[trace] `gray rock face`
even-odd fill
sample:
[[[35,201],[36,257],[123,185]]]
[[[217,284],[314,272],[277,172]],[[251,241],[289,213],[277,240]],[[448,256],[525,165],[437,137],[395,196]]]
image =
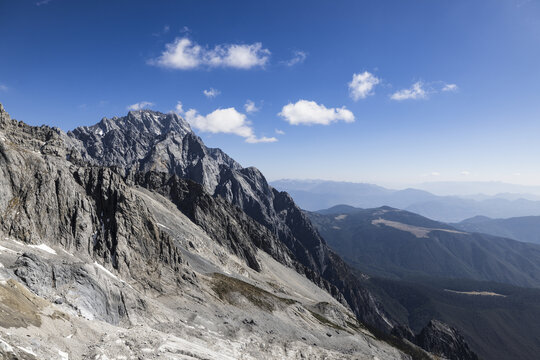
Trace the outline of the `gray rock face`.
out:
[[[144,278],[152,267],[147,267],[148,263],[154,264],[155,271],[180,271],[182,259],[168,235],[160,230],[152,216],[140,201],[132,193],[121,177],[111,169],[95,167],[79,167],[65,160],[70,151],[66,149],[60,131],[46,127],[31,127],[23,123],[11,120],[3,111],[0,115],[0,129],[4,135],[0,142],[0,209],[4,209],[0,219],[0,228],[6,234],[30,244],[48,243],[52,240],[67,250],[81,252],[89,258],[108,265],[121,273],[149,284],[154,283]]]
[[[362,320],[386,331],[390,331],[396,324],[385,312],[341,259],[330,250],[306,216],[295,204],[291,197],[285,192],[279,192],[270,186],[260,171],[254,168],[243,168],[220,150],[207,148],[197,136],[189,130],[189,125],[182,119],[172,114],[164,114],[146,110],[130,113],[126,117],[109,120],[105,119],[92,127],[78,128],[68,134],[72,143],[77,143],[83,158],[97,164],[107,166],[113,165],[141,172],[155,171],[167,173],[192,180],[202,185],[207,192],[215,197],[221,197],[229,203],[237,206],[251,218],[268,229],[278,240],[286,246],[293,256],[302,266],[308,278],[329,291],[339,299],[345,298],[355,312]],[[164,128],[153,124],[163,123],[168,125]],[[175,124],[173,130],[168,132],[171,123]],[[255,262],[251,261],[252,265],[256,268]],[[206,221],[199,221],[200,226]]]
[[[113,286],[108,286],[106,282],[100,281],[93,275],[94,267],[81,262],[75,266],[71,264],[52,264],[44,261],[32,254],[25,253],[17,259],[13,269],[16,276],[36,294],[53,302],[69,304],[85,318],[105,321],[112,324],[118,324],[128,316],[124,297],[128,296],[120,288]]]
[[[476,360],[478,359],[477,355],[472,352],[463,338],[457,330],[440,321],[432,320],[422,331],[417,337],[417,343],[425,349],[435,354],[451,360]]]
[[[68,134],[45,126],[33,127],[14,120],[0,107],[0,233],[22,242],[19,246],[50,245],[78,255],[67,263],[60,259],[45,261],[25,251],[8,266],[15,276],[40,297],[75,309],[79,314],[115,324],[129,322],[129,309],[145,309],[145,294],[157,294],[172,312],[160,314],[161,318],[176,321],[175,312],[182,310],[195,320],[197,311],[193,309],[193,302],[201,306],[209,301],[225,309],[222,301],[227,298],[235,307],[243,301],[264,309],[256,321],[243,324],[252,328],[270,318],[263,312],[282,309],[284,318],[295,315],[302,324],[313,324],[298,300],[273,295],[268,291],[242,281],[228,280],[235,288],[231,296],[228,288],[216,287],[216,274],[203,281],[193,272],[184,255],[197,262],[200,268],[215,269],[222,265],[226,274],[233,268],[264,280],[257,285],[268,287],[273,275],[274,290],[289,286],[288,295],[307,291],[306,277],[328,293],[310,289],[321,296],[328,296],[334,308],[346,313],[345,301],[359,319],[374,328],[387,332],[399,330],[406,337],[412,335],[389,317],[378,302],[342,260],[330,250],[306,217],[289,196],[270,187],[261,173],[256,168],[243,168],[220,150],[206,148],[184,120],[175,115],[147,111],[131,112],[125,117],[102,121],[95,126],[79,128]],[[181,239],[157,221],[155,206],[164,214],[172,211],[156,200],[151,207],[141,194],[141,190],[148,191],[153,201],[160,196],[182,213],[203,235],[212,239],[216,244],[202,243],[202,254],[216,262],[211,263],[185,248],[186,239]],[[127,280],[137,288],[127,291],[121,286],[109,284],[96,275],[96,267],[114,277],[116,285]],[[277,275],[293,271],[295,277],[304,274],[291,285]],[[224,257],[221,249],[248,265],[250,271]],[[213,324],[220,315],[210,304],[206,314]],[[334,348],[336,344],[324,333],[321,341]],[[339,316],[333,311],[327,313],[342,323],[348,316]],[[172,306],[177,301],[192,302],[185,308]],[[409,358],[392,348],[392,358]],[[265,307],[268,299],[278,302],[279,306]],[[386,353],[387,349],[377,343],[376,353]],[[228,322],[224,322],[221,331],[228,331]],[[274,338],[258,339],[261,345]],[[320,323],[327,324],[329,320],[318,317]],[[324,350],[318,354],[324,359],[328,352]],[[189,291],[185,299],[177,295]],[[171,223],[181,218],[172,216]],[[285,264],[289,270],[278,268]],[[273,334],[270,327],[265,334]]]

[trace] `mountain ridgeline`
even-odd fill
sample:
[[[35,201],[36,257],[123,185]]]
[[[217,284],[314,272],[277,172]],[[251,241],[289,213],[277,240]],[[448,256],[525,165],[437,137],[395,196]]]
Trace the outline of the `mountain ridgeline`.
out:
[[[271,184],[278,189],[289,192],[301,208],[311,211],[315,211],[342,204],[363,208],[374,208],[382,206],[389,206],[413,212],[429,218],[444,222],[459,222],[472,217],[480,215],[496,218],[503,218],[533,215],[540,215],[540,202],[538,196],[523,194],[500,194],[492,196],[471,196],[467,197],[459,196],[439,196],[424,190],[410,188],[401,190],[393,190],[371,184],[328,181],[277,180]]]
[[[371,209],[361,209],[345,206],[338,206],[319,212],[307,213],[332,248],[342,255],[347,262],[368,274],[397,279],[408,279],[419,277],[459,278],[504,283],[520,286],[540,288],[540,246],[485,234],[465,232],[447,224],[435,221],[407,211],[386,207]]]
[[[315,212],[306,212],[328,243],[347,263],[361,272],[372,276],[365,284],[381,301],[393,317],[406,324],[414,331],[419,331],[427,326],[439,327],[431,319],[441,320],[459,329],[475,352],[485,359],[536,359],[540,346],[538,342],[540,307],[540,245],[478,233],[470,233],[447,224],[438,222],[407,211],[386,207],[371,209],[361,209],[343,205]]]
[[[458,223],[452,224],[455,228],[469,232],[475,232],[488,234],[501,237],[509,238],[520,241],[525,242],[540,244],[540,216],[533,216],[515,217],[504,219],[494,219],[483,216],[475,216],[477,217],[470,218]]]
[[[80,127],[67,134],[72,145],[81,154],[82,160],[101,166],[114,166],[129,171],[143,173],[151,171],[191,180],[201,185],[207,194],[223,199],[237,207],[254,220],[268,229],[275,239],[284,244],[303,267],[308,278],[338,297],[343,296],[356,314],[366,323],[388,331],[397,325],[379,315],[385,313],[356,278],[349,275],[348,267],[329,248],[305,215],[295,204],[291,197],[285,192],[280,192],[269,186],[263,175],[256,168],[243,168],[219,149],[208,149],[200,138],[191,131],[188,124],[174,113],[164,114],[152,111],[132,111],[124,118],[106,119],[91,127]],[[152,189],[161,188],[172,179],[164,178],[158,184],[143,182]],[[258,265],[253,259],[252,266],[257,269]],[[195,223],[204,227],[204,220]],[[266,248],[278,246],[269,244]]]
[[[125,117],[103,120],[94,126],[78,128],[68,133],[47,126],[33,127],[11,119],[0,105],[0,231],[3,235],[0,257],[1,293],[31,299],[32,321],[48,322],[46,329],[62,326],[48,324],[58,320],[39,310],[53,303],[71,314],[104,321],[111,326],[150,325],[144,333],[162,343],[157,352],[177,352],[178,343],[188,344],[185,340],[159,337],[159,331],[172,331],[190,339],[195,336],[190,326],[179,329],[176,325],[190,318],[201,330],[211,326],[205,342],[219,352],[218,345],[235,338],[241,348],[247,338],[264,345],[242,350],[256,358],[261,356],[282,357],[289,352],[313,358],[328,358],[354,350],[359,354],[398,359],[416,358],[427,359],[433,356],[412,343],[421,344],[427,351],[452,359],[477,359],[456,330],[440,323],[430,323],[415,335],[404,322],[397,320],[384,308],[379,297],[369,289],[368,277],[354,270],[330,249],[306,215],[287,193],[272,188],[256,168],[244,168],[220,150],[207,148],[184,120],[176,115],[144,110],[131,112]],[[112,341],[107,331],[68,315],[61,315],[82,328],[93,327],[92,334],[103,332],[100,347],[69,346],[83,358],[97,358],[104,349],[119,354]],[[14,308],[1,307],[0,328],[8,327],[19,314]],[[146,338],[134,330],[123,335],[139,348]],[[21,352],[3,340],[2,354]],[[320,337],[316,329],[322,325],[333,330]],[[9,340],[25,344],[26,339],[9,335]],[[190,344],[192,351],[208,354],[207,350]],[[269,318],[266,312],[283,312],[283,316]],[[93,338],[76,336],[81,345]],[[51,349],[31,345],[48,355]],[[368,339],[372,333],[385,340]],[[23,283],[33,294],[17,286]],[[292,316],[302,320],[288,322]]]

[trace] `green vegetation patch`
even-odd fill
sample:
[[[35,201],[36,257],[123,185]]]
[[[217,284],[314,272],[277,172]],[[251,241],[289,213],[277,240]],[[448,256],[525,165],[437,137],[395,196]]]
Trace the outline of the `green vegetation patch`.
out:
[[[221,301],[226,301],[233,305],[237,305],[237,298],[233,294],[238,294],[242,296],[254,305],[263,310],[270,312],[275,310],[277,306],[282,305],[286,306],[296,303],[295,300],[279,297],[271,293],[253,285],[236,278],[227,276],[219,273],[214,273],[212,276],[212,288]]]

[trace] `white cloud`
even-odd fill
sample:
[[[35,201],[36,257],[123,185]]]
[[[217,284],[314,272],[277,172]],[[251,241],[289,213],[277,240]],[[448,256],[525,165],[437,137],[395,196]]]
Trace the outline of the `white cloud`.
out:
[[[45,5],[51,2],[53,0],[44,0],[36,2],[36,5],[39,6]]]
[[[458,91],[459,88],[458,87],[456,84],[444,84],[443,89],[442,87],[441,91],[446,92],[454,92]]]
[[[135,111],[140,110],[154,106],[155,104],[151,102],[146,101],[142,101],[142,102],[137,103],[127,106],[127,109]]]
[[[432,171],[431,176],[440,176],[440,173],[438,172],[433,172]]]
[[[198,45],[186,37],[174,39],[175,41],[166,45],[166,48],[158,58],[149,61],[149,64],[169,68],[185,70],[197,68],[201,66],[206,66],[211,68],[218,67],[228,67],[240,69],[249,69],[255,67],[263,67],[269,60],[270,50],[262,48],[262,43],[246,44],[228,44],[218,45],[211,49]]]
[[[279,129],[275,129],[275,133],[279,135],[285,135],[285,132]]]
[[[376,85],[380,83],[380,79],[376,77],[372,74],[366,71],[358,74],[353,74],[353,77],[350,83],[348,84],[350,97],[356,101],[360,99],[363,99],[370,95],[374,94],[373,90]]]
[[[399,101],[410,99],[422,99],[427,97],[427,92],[423,87],[423,83],[419,81],[413,84],[411,88],[398,91],[391,95],[391,99]]]
[[[221,92],[218,90],[213,88],[209,88],[211,89],[205,90],[207,89],[203,90],[204,95],[208,98],[214,98],[220,94]]]
[[[293,125],[310,125],[315,124],[328,125],[333,122],[336,122],[341,120],[347,122],[354,122],[354,117],[353,113],[344,107],[338,108],[327,108],[321,104],[320,105],[313,101],[304,100],[300,100],[295,103],[290,103],[284,106],[278,115],[284,118],[288,122]]]
[[[184,70],[198,67],[201,63],[201,46],[194,44],[187,38],[177,38],[174,42],[166,45],[166,49],[158,59],[151,61],[152,64],[156,64],[164,67]]]
[[[180,101],[178,101],[175,107],[175,110],[177,114],[182,114],[184,113],[183,106],[182,102]]]
[[[293,52],[293,57],[290,59],[284,62],[287,66],[293,66],[297,64],[303,63],[307,57],[307,53],[306,52],[298,50]]]
[[[8,91],[8,87],[6,85],[2,84],[0,84],[0,91],[6,92]]]
[[[278,140],[273,137],[256,137],[250,123],[247,119],[246,115],[239,112],[233,107],[229,108],[223,109],[218,109],[205,116],[198,113],[195,109],[191,109],[186,112],[184,116],[185,118],[194,128],[204,132],[234,134],[245,138],[245,141],[249,143],[264,143],[275,142]]]
[[[465,170],[463,171],[461,171],[461,175],[466,176],[470,175],[470,172]]]
[[[273,137],[264,137],[264,136],[259,138],[255,137],[250,137],[245,140],[248,143],[270,143],[277,142],[278,140],[277,138]]]
[[[256,112],[260,110],[260,108],[256,106],[254,102],[250,100],[247,100],[244,106],[244,108],[247,113],[251,113]]]

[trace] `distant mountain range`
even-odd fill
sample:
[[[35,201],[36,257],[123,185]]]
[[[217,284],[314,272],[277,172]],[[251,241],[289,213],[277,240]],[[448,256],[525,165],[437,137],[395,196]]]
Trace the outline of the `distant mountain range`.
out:
[[[328,244],[350,264],[356,268],[369,274],[390,278],[405,279],[420,277],[462,278],[484,281],[492,281],[520,286],[540,288],[540,245],[526,243],[485,234],[464,232],[447,224],[435,221],[407,211],[386,207],[371,209],[360,209],[344,206],[339,206],[308,215]]]
[[[329,245],[359,272],[370,274],[370,289],[382,302],[386,310],[413,329],[424,328],[429,319],[439,319],[461,330],[472,349],[485,359],[536,359],[539,348],[537,337],[540,327],[537,320],[540,314],[540,245],[526,243],[484,234],[466,232],[448,224],[437,222],[413,213],[388,207],[369,209],[360,209],[344,205],[340,205],[329,209],[307,213]]]
[[[531,186],[506,183],[494,181],[434,181],[419,184],[413,187],[423,190],[442,196],[460,196],[467,197],[482,194],[489,196],[498,196],[506,194],[517,194],[522,197],[533,200],[540,200],[540,186]]]
[[[502,237],[505,237],[525,242],[540,244],[540,216],[535,216],[517,217],[505,219],[494,219],[483,216],[477,216],[451,225],[464,231],[484,233]]]
[[[495,218],[502,218],[540,215],[540,202],[534,194],[518,194],[504,193],[492,196],[478,194],[465,197],[451,196],[439,196],[423,190],[415,189],[393,190],[371,184],[327,181],[291,180],[279,180],[271,183],[275,188],[290,193],[300,207],[310,211],[314,211],[327,208],[341,204],[364,208],[374,208],[382,206],[389,206],[406,210],[443,222],[459,222],[472,217],[480,215]]]

